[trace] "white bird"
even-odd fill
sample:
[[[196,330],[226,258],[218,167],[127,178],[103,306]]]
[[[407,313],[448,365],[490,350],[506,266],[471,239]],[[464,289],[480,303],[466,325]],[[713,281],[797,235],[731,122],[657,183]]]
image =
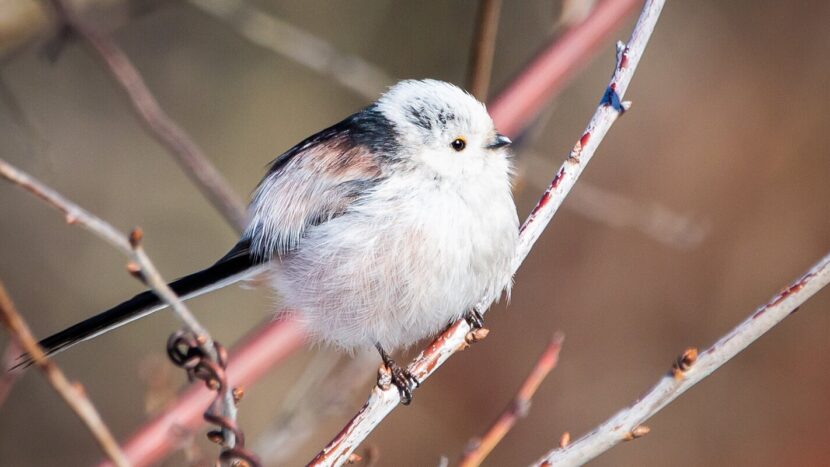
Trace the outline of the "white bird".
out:
[[[484,297],[497,297],[512,284],[511,262],[518,238],[518,219],[511,192],[511,161],[506,147],[511,141],[497,132],[484,105],[458,87],[436,80],[405,80],[392,87],[374,103],[338,123],[311,136],[276,158],[254,193],[249,209],[250,221],[239,242],[214,265],[170,283],[174,292],[187,299],[264,272],[282,299],[282,306],[296,315],[314,339],[347,350],[376,346],[407,403],[411,398],[411,387],[419,382],[395,364],[387,353],[436,334],[463,315],[480,326],[480,317],[473,307]],[[153,292],[148,291],[41,341],[48,354],[58,352],[165,307]]]

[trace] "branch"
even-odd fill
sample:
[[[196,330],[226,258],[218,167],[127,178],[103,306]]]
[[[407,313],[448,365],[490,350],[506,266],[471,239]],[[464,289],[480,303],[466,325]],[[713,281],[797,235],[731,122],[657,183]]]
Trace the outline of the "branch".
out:
[[[169,287],[141,246],[142,234],[140,229],[133,230],[129,236],[122,233],[106,222],[66,199],[55,191],[4,161],[0,158],[0,176],[23,188],[64,214],[67,223],[80,225],[109,243],[131,259],[127,269],[143,282],[164,302],[171,308],[195,337],[202,352],[220,367],[224,366],[217,351],[217,347],[207,331],[198,321],[179,298]],[[222,415],[231,425],[235,424],[236,408],[232,387],[225,385],[223,393],[219,395]],[[225,447],[229,450],[236,448],[236,437],[233,429],[222,428]]]
[[[172,434],[182,429],[189,430],[198,429],[204,422],[202,414],[209,406],[215,395],[202,384],[194,383],[155,417],[130,436],[123,444],[125,453],[135,467],[156,465],[172,450],[178,446],[178,440]],[[274,320],[269,318],[268,322],[243,339],[241,344],[232,350],[227,369],[227,378],[231,386],[249,386],[262,377],[268,370],[291,354],[304,343],[305,333],[298,323],[290,319]]]
[[[240,35],[252,43],[285,57],[334,80],[346,88],[370,101],[374,101],[383,90],[394,82],[390,76],[377,66],[356,55],[345,53],[330,43],[298,27],[288,23],[246,2],[239,0],[189,0],[190,4],[210,15],[226,22]]]
[[[302,445],[316,433],[318,427],[325,421],[336,416],[343,416],[352,411],[350,400],[368,387],[373,369],[377,369],[376,356],[373,352],[363,351],[352,357],[343,357],[339,359],[343,364],[320,369],[319,357],[310,363],[303,374],[292,387],[289,394],[282,403],[281,413],[275,418],[272,426],[261,433],[254,445],[255,450],[266,465],[285,465]],[[332,360],[331,365],[338,363]],[[330,358],[329,352],[325,356]]]
[[[514,398],[482,437],[471,442],[472,447],[466,450],[459,464],[462,467],[478,467],[488,455],[516,423],[519,418],[525,417],[530,408],[532,398],[538,388],[550,371],[556,367],[564,336],[560,333],[556,333],[553,337],[544,352],[540,356],[531,372],[522,384]]]
[[[588,462],[621,442],[638,437],[638,428],[642,428],[641,424],[697,383],[708,376],[779,323],[796,311],[799,306],[830,282],[830,253],[801,277],[780,292],[764,305],[758,308],[743,322],[699,355],[696,349],[689,349],[677,360],[672,369],[645,395],[632,405],[616,414],[591,432],[568,446],[553,450],[537,461],[536,465],[580,465]]]
[[[520,230],[519,243],[513,262],[513,271],[517,270],[544,229],[594,154],[601,141],[617,118],[628,106],[622,99],[628,87],[661,11],[665,0],[647,0],[627,46],[621,43],[617,43],[617,58],[611,81],[603,96],[595,113],[581,137]],[[383,389],[376,385],[363,407],[330,443],[311,461],[311,465],[342,465],[365,438],[400,402],[400,393],[394,388]],[[470,330],[469,324],[463,319],[455,323],[439,336],[409,365],[408,370],[422,383],[457,350],[465,346],[465,338]],[[516,82],[516,86],[528,85],[534,81],[533,76],[539,70],[531,66]],[[514,113],[494,113],[493,117],[498,128],[503,128]],[[477,309],[483,314],[488,308],[494,297],[483,297]]]
[[[502,2],[501,0],[480,0],[474,36],[471,51],[467,90],[475,96],[480,101],[486,100],[491,78],[495,45]]]
[[[583,180],[569,196],[569,202],[563,205],[563,209],[568,209],[586,218],[613,228],[632,228],[652,239],[671,247],[679,249],[691,249],[698,246],[709,235],[710,223],[705,219],[698,219],[692,215],[676,211],[660,203],[633,198],[622,193],[616,192]],[[524,151],[519,154],[523,165],[520,171],[534,187],[546,187],[549,182],[546,175],[554,164],[546,160],[538,152]]]
[[[79,417],[93,436],[105,454],[118,466],[130,466],[129,462],[92,403],[86,396],[82,386],[78,383],[73,383],[68,380],[58,366],[49,360],[42,349],[37,343],[28,326],[17,311],[1,281],[0,283],[0,320],[7,329],[16,343],[31,355],[35,365],[39,367],[50,383],[62,398]]]
[[[67,24],[96,51],[113,77],[127,94],[134,109],[152,136],[169,150],[185,173],[211,203],[236,230],[241,232],[247,226],[247,217],[245,205],[233,191],[228,183],[192,138],[165,112],[144,82],[139,72],[126,55],[110,38],[98,34],[66,8],[63,0],[53,0],[54,5]]]
[[[488,108],[495,119],[499,116],[496,123],[500,131],[509,136],[518,135],[536,116],[547,104],[593,56],[608,34],[620,26],[630,12],[643,3],[639,0],[606,0],[599,3],[584,21],[571,28],[550,46],[545,49],[533,60],[513,83],[488,104]]]

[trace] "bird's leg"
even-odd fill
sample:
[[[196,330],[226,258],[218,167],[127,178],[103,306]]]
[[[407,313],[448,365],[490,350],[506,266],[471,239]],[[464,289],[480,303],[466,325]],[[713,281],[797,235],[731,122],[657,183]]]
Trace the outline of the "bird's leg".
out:
[[[401,397],[401,403],[404,405],[409,405],[412,399],[412,390],[420,386],[420,382],[408,369],[400,367],[382,347],[378,342],[375,346],[379,352],[384,364],[391,373],[392,382],[399,390]]]
[[[471,327],[473,329],[482,329],[484,325],[484,319],[482,314],[475,307],[468,310],[465,315],[464,318]]]

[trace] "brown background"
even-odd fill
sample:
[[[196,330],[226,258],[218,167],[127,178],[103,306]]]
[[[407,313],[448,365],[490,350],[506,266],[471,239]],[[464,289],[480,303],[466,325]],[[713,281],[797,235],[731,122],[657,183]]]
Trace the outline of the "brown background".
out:
[[[378,448],[381,465],[436,465],[442,454],[454,461],[470,437],[480,433],[508,401],[555,329],[568,335],[560,365],[542,386],[530,411],[489,458],[489,465],[523,465],[555,445],[564,430],[580,436],[652,386],[683,347],[709,345],[830,249],[830,135],[829,131],[830,2],[669,1],[628,95],[635,105],[615,126],[584,176],[584,181],[631,198],[645,208],[656,203],[692,219],[707,234],[698,244],[667,244],[630,227],[616,227],[563,208],[517,275],[511,304],[488,315],[489,339],[452,359],[417,394],[414,405],[396,410],[366,442]],[[53,64],[32,47],[3,64],[0,77],[23,111],[24,125],[7,100],[0,104],[1,155],[124,230],[140,224],[146,232],[146,248],[167,278],[207,265],[233,244],[235,236],[161,148],[142,131],[120,91],[87,50],[74,41]],[[363,104],[362,99],[325,77],[246,42],[225,25],[185,4],[168,4],[127,24],[115,34],[167,110],[194,136],[239,193],[249,193],[269,160],[308,134],[343,117]],[[604,454],[593,465],[815,465],[827,463],[830,376],[824,355],[830,348],[830,294],[824,291],[776,329],[650,421],[650,435]],[[16,189],[0,183],[0,276],[37,334],[44,336],[140,290],[118,253]],[[262,8],[382,67],[395,77],[434,77],[463,84],[474,17],[473,3],[357,2],[258,2]],[[143,421],[146,387],[140,372],[151,355],[161,357],[166,336],[179,325],[169,313],[163,313],[68,351],[57,359],[70,376],[81,381],[116,435],[122,439]],[[88,465],[100,457],[86,430],[38,374],[25,374],[0,411],[0,462],[4,465]],[[587,121],[605,86],[613,62],[612,42],[556,101],[528,147],[541,158],[533,162],[552,175]],[[557,1],[509,2],[503,12],[495,60],[494,85],[499,88],[546,42],[559,10]],[[191,303],[218,340],[231,344],[274,309],[269,291],[231,288]],[[263,431],[314,351],[305,349],[249,390],[241,408],[241,422],[252,441]],[[307,461],[360,405],[371,383],[364,383],[344,411],[329,419],[289,464]],[[541,191],[534,177],[523,177],[517,195],[520,216],[527,214]],[[528,153],[519,155],[519,165],[527,168]],[[631,23],[614,36],[627,38]],[[201,448],[210,457],[216,448],[200,444]],[[166,465],[183,464],[181,453]],[[185,378],[173,372],[175,386]]]

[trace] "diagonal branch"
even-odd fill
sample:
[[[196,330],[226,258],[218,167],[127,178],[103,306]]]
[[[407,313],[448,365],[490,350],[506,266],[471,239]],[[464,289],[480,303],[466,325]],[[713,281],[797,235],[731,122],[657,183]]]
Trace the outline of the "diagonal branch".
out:
[[[82,386],[78,383],[70,382],[58,366],[48,359],[43,350],[37,343],[28,326],[15,308],[1,281],[0,283],[0,320],[7,329],[16,343],[30,354],[35,364],[39,367],[52,386],[82,421],[93,436],[105,454],[118,466],[127,466],[131,465],[92,403],[86,396]]]
[[[243,231],[248,222],[245,205],[197,144],[162,108],[143,80],[139,72],[121,48],[109,38],[98,34],[66,8],[63,0],[52,0],[57,10],[64,19],[98,54],[114,78],[127,94],[134,109],[152,136],[164,146],[174,157],[186,174],[202,193],[232,226],[238,231]]]
[[[690,388],[711,374],[795,311],[808,299],[830,282],[830,254],[828,254],[801,277],[785,288],[764,305],[755,310],[747,319],[699,355],[696,349],[689,349],[677,360],[672,369],[650,391],[631,406],[622,410],[579,440],[565,447],[552,450],[537,461],[535,465],[583,465],[621,442],[638,437],[638,433],[648,432],[640,425]]]
[[[600,143],[616,119],[628,106],[622,99],[628,87],[664,4],[664,0],[648,0],[633,31],[628,44],[617,43],[617,58],[611,81],[585,131],[521,228],[518,248],[514,257],[513,270],[517,270],[591,159]],[[332,441],[312,460],[310,465],[342,465],[366,437],[400,402],[400,393],[394,388],[385,389],[377,385],[372,391],[367,402]],[[433,372],[465,344],[465,338],[472,328],[465,320],[460,320],[439,336],[408,366],[408,370],[421,382],[425,381]],[[477,311],[484,313],[495,297],[482,297]],[[493,113],[494,120],[499,128],[502,113]]]
[[[188,0],[191,5],[212,16],[226,22],[240,35],[252,43],[278,54],[332,79],[349,90],[369,101],[374,101],[385,88],[394,83],[393,79],[379,67],[356,55],[339,50],[333,44],[302,29],[268,13],[246,1],[240,0]]]
[[[471,447],[465,452],[459,464],[460,467],[478,467],[496,446],[512,428],[520,418],[524,417],[528,413],[533,395],[546,377],[558,364],[559,355],[564,338],[562,334],[557,332],[553,337],[548,345],[519,389],[515,397],[481,438],[474,440]]]
[[[474,36],[471,51],[471,58],[468,72],[467,89],[481,102],[486,100],[491,79],[492,69],[498,25],[502,4],[502,0],[480,0]]]
[[[167,284],[141,246],[142,232],[138,229],[133,230],[129,236],[119,231],[108,223],[68,200],[52,189],[4,161],[0,158],[0,176],[28,191],[64,214],[67,223],[79,225],[103,239],[130,258],[128,269],[133,275],[143,282],[164,302],[169,305],[191,333],[196,336],[203,353],[220,366],[220,359],[214,342],[210,335]],[[232,387],[227,386],[223,394],[219,394],[222,415],[232,423],[236,421],[236,408]],[[233,449],[236,444],[234,431],[223,428],[224,443],[228,449]]]

